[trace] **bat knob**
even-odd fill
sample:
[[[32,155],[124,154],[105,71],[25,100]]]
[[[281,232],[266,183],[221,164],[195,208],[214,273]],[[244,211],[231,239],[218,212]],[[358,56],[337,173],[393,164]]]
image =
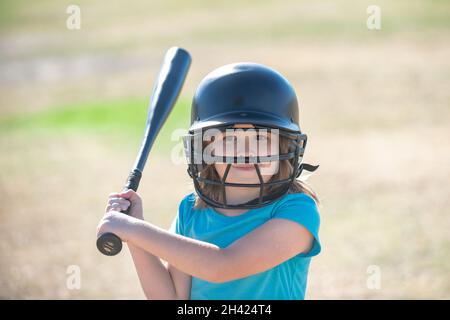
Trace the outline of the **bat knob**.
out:
[[[99,251],[105,255],[109,256],[113,256],[117,254],[121,251],[122,247],[122,242],[120,238],[112,233],[105,233],[100,236],[97,240],[96,244]]]

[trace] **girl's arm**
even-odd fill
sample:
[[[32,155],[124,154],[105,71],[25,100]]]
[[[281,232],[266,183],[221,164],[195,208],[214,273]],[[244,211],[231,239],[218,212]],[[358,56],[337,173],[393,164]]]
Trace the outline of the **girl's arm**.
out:
[[[129,243],[128,246],[133,259],[138,276],[145,295],[149,299],[189,299],[191,283],[191,276],[184,273],[171,266],[164,261],[148,252]],[[142,202],[139,196],[135,193],[127,192],[129,193],[111,193],[106,208],[106,212],[113,210],[126,210],[132,201],[132,206],[129,213],[136,219],[143,220],[142,206]],[[120,197],[123,194],[128,195],[128,200]],[[125,215],[121,214],[121,217],[126,217]]]
[[[136,270],[145,295],[149,299],[175,299],[177,298],[174,284],[168,271],[159,258],[154,256],[147,252],[129,243],[128,246],[133,259]]]
[[[296,255],[300,253],[309,251],[313,242],[313,236],[308,230],[298,223],[284,219],[272,219],[235,242],[228,247],[223,249],[213,244],[193,239],[169,232],[142,220],[136,219],[111,210],[105,217],[100,228],[100,232],[113,232],[123,239],[164,260],[185,273],[212,282],[225,282],[255,274],[270,269]]]

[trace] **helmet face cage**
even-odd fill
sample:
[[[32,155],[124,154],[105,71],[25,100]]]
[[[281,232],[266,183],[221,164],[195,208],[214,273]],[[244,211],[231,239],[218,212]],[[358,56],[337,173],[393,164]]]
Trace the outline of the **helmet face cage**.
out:
[[[301,173],[303,166],[301,163],[305,149],[307,140],[307,135],[300,132],[292,132],[277,128],[272,128],[256,126],[245,130],[254,130],[258,135],[263,129],[265,133],[269,132],[273,135],[274,130],[278,137],[282,137],[288,141],[287,153],[281,150],[281,140],[278,144],[278,151],[276,155],[239,156],[219,155],[205,156],[205,141],[212,139],[206,135],[209,128],[223,133],[230,129],[241,130],[229,125],[227,126],[219,126],[191,131],[183,137],[184,147],[188,165],[188,174],[193,180],[195,189],[199,197],[207,204],[213,207],[229,209],[248,209],[261,207],[276,200],[288,192],[293,182]],[[228,174],[233,163],[240,163],[253,164],[259,181],[259,183],[235,183],[227,181]],[[287,160],[292,164],[292,169],[288,177],[273,180],[273,175],[268,182],[264,182],[259,164],[269,164],[273,161],[284,161]],[[227,203],[226,187],[244,188],[259,188],[259,196],[253,200],[240,204],[231,204]],[[217,180],[204,177],[203,171],[209,166],[215,163],[226,163],[227,165],[222,178]],[[210,186],[219,188],[222,200],[210,198],[205,191],[206,186]]]

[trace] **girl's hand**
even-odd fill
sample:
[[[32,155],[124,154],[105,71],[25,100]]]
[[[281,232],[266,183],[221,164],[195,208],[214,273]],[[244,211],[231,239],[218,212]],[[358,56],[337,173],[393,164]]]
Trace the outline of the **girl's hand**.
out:
[[[139,195],[134,191],[130,189],[120,193],[113,193],[109,194],[109,197],[105,211],[105,212],[114,211],[125,211],[131,204],[131,208],[129,212],[130,216],[138,219],[143,220],[143,210],[142,201]]]
[[[139,220],[135,218],[120,212],[112,210],[114,211],[108,211],[103,217],[99,223],[97,227],[97,237],[99,237],[105,233],[112,233],[118,236],[123,242],[128,242],[129,238],[133,231],[133,227],[136,226]]]
[[[142,201],[139,195],[132,190],[128,190],[118,193],[110,193],[105,211],[106,213],[98,225],[97,230],[97,236],[110,232],[116,234],[121,240],[126,242],[129,237],[130,231],[138,219],[143,220],[143,212]],[[128,215],[121,212],[127,210],[131,204],[131,207]]]

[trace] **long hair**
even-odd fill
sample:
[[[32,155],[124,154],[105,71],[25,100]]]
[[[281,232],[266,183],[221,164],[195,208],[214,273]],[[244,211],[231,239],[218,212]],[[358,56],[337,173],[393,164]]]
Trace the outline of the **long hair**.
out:
[[[321,205],[319,199],[316,193],[305,182],[295,178],[287,193],[289,194],[296,193],[304,193],[313,198],[317,205]],[[280,160],[280,164],[277,173],[272,176],[269,181],[281,180],[289,178],[293,170],[293,166],[289,160]],[[223,196],[221,190],[221,186],[208,184],[200,182],[200,186],[206,196],[219,202],[223,202]],[[221,180],[213,164],[207,164],[203,170],[198,174],[205,179]],[[279,136],[280,153],[287,153],[289,148],[289,139],[283,136]],[[194,208],[198,209],[207,208],[208,206],[201,198],[197,196],[195,201]],[[277,185],[268,186],[264,192],[264,196],[278,190],[278,188],[283,188],[283,186]]]

